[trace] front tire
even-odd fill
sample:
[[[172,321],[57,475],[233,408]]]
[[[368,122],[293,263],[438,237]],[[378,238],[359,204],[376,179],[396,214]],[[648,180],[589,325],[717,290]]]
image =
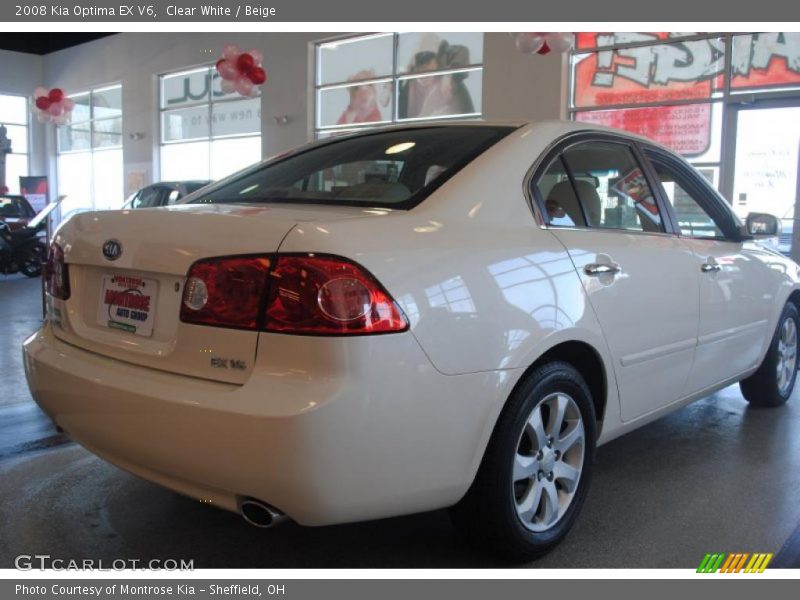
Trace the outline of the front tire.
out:
[[[591,394],[581,374],[568,363],[557,361],[540,366],[530,373],[513,394],[498,421],[476,478],[464,499],[450,511],[453,523],[473,541],[510,560],[528,561],[547,553],[567,535],[583,505],[589,486],[595,446],[595,415]]]
[[[785,306],[778,323],[777,328],[762,364],[754,374],[740,382],[740,388],[744,397],[751,405],[759,407],[776,407],[785,403],[792,394],[797,374],[798,333],[800,329],[800,315],[795,305],[790,302]]]

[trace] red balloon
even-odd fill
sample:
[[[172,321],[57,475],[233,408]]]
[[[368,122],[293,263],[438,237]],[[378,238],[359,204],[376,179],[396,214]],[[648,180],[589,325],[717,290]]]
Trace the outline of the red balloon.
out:
[[[36,98],[35,103],[36,107],[41,110],[45,111],[49,109],[51,102],[48,97],[43,96]]]
[[[219,71],[221,63],[226,62],[226,60],[223,56],[223,58],[221,58],[217,61],[215,66],[216,66],[217,71]]]
[[[249,53],[243,53],[237,58],[236,62],[236,66],[241,73],[246,74],[256,65],[253,58]]]
[[[64,97],[64,93],[62,89],[58,88],[54,88],[50,90],[48,97],[51,103],[56,103],[61,101]]]
[[[548,54],[551,50],[547,42],[545,41],[542,46],[537,52],[537,54],[544,55]]]
[[[267,78],[266,71],[261,67],[254,67],[246,74],[252,83],[256,85],[260,85],[264,83]]]

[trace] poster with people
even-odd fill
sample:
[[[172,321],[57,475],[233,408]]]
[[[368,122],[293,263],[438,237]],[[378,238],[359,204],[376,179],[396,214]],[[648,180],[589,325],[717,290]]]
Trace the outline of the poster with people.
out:
[[[376,34],[324,43],[318,46],[317,77],[317,127],[322,128],[343,128],[349,125],[380,124],[394,121],[457,116],[478,116],[481,112],[483,34],[470,32],[450,33],[415,32],[394,34]]]

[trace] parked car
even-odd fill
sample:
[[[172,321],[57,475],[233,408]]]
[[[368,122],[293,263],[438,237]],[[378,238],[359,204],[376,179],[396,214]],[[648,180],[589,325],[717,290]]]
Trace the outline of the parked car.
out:
[[[132,209],[160,207],[175,204],[185,196],[202,188],[211,182],[207,180],[198,180],[194,181],[161,182],[150,185],[143,188],[128,198],[122,208]]]
[[[158,211],[113,211],[76,215],[59,230],[51,249],[47,276],[48,320],[24,345],[26,372],[33,396],[55,423],[97,455],[153,482],[244,516],[249,523],[268,528],[286,517],[310,526],[374,519],[450,507],[454,522],[482,544],[514,559],[529,559],[549,550],[570,530],[586,498],[596,447],[735,382],[753,406],[777,406],[789,399],[796,377],[800,266],[758,242],[778,231],[776,217],[752,214],[744,226],[710,184],[679,156],[645,139],[585,124],[555,121],[519,126],[482,123],[402,126],[320,141],[217,182],[184,203]]]
[[[28,201],[24,196],[19,195],[4,194],[0,196],[0,221],[4,221],[12,232],[23,228],[27,225],[28,221],[36,215],[35,211]]]

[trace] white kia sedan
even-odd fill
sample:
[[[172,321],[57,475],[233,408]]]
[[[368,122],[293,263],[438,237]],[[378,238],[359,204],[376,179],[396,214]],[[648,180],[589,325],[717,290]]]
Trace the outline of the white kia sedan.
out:
[[[242,514],[250,523],[266,527],[286,518],[311,527],[452,507],[453,520],[481,543],[517,560],[535,557],[555,546],[570,530],[588,493],[595,447],[736,381],[754,406],[778,406],[790,398],[796,375],[800,266],[758,242],[778,232],[775,217],[753,214],[743,226],[717,192],[680,157],[644,139],[579,123],[545,122],[515,127],[482,123],[404,126],[320,141],[233,175],[167,208],[78,213],[56,232],[47,267],[47,323],[24,344],[27,378],[36,401],[75,441],[122,469],[205,502]]]

